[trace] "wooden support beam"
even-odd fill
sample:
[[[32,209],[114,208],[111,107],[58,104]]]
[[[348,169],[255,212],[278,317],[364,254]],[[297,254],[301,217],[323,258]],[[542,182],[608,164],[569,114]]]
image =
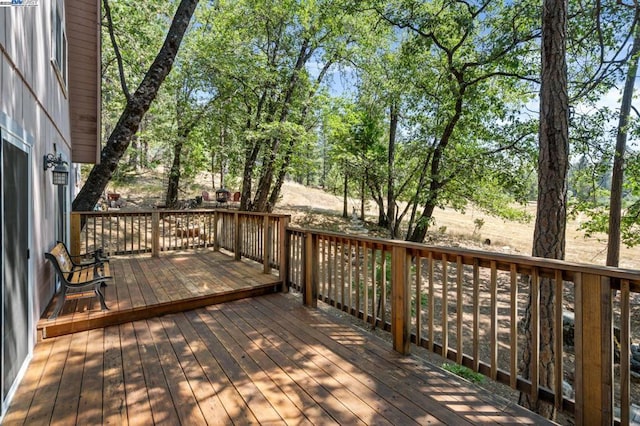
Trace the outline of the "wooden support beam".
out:
[[[262,252],[263,260],[263,271],[266,275],[271,272],[271,250],[273,243],[273,231],[271,226],[270,217],[268,214],[263,217],[263,225],[262,223],[263,231],[263,239],[262,244],[263,254]]]
[[[160,219],[160,213],[157,211],[153,211],[152,214],[152,257],[159,257],[160,247],[160,233],[159,229]]]
[[[81,252],[81,243],[80,239],[81,233],[81,214],[77,212],[71,212],[70,236],[70,240],[71,239],[69,247],[70,254],[73,256],[78,256]]]
[[[279,268],[279,277],[283,284],[282,289],[283,292],[288,292],[290,283],[289,280],[289,263],[291,252],[291,233],[287,231],[290,219],[289,217],[281,217],[279,225],[279,234],[280,254],[279,259],[280,263]]]
[[[316,235],[306,231],[304,239],[304,254],[303,252],[304,265],[303,301],[305,306],[313,307],[313,308],[317,307],[318,289],[318,239]]]
[[[219,224],[219,220],[220,214],[216,211],[214,212],[213,223],[213,243],[214,251],[219,251],[220,249],[220,245],[219,238],[220,238],[218,230]]]
[[[576,424],[589,425],[596,425],[613,424],[613,357],[612,308],[611,285],[610,280],[599,275],[582,273],[575,281],[576,303],[575,329],[576,337],[576,379],[575,383],[576,399]]]
[[[236,212],[234,215],[234,259],[238,261],[241,260],[241,228],[240,215]]]
[[[409,272],[410,260],[406,247],[398,246],[394,246],[392,250],[392,304],[391,308],[392,324],[391,323],[393,346],[394,350],[402,354],[406,355],[410,353],[410,323],[411,319],[410,302],[411,295],[410,288]]]

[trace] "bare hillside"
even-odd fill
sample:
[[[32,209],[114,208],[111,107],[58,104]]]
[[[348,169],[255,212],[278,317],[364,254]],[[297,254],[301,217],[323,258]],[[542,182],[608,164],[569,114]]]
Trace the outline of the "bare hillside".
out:
[[[431,243],[436,244],[453,242],[455,245],[472,246],[512,253],[527,255],[531,252],[534,222],[527,223],[507,222],[470,208],[465,213],[457,212],[451,209],[435,210],[435,224],[430,231]],[[283,187],[281,200],[276,207],[278,211],[292,214],[293,222],[302,226],[322,227],[341,231],[340,223],[345,223],[341,217],[343,206],[341,196],[328,193],[320,189],[307,187],[288,181]],[[590,263],[604,265],[606,260],[606,235],[601,235],[597,238],[584,238],[583,233],[578,230],[579,222],[569,221],[567,235],[566,259],[573,262]],[[640,270],[640,247],[630,249],[622,247],[620,267]],[[367,211],[367,222],[375,223],[377,216],[374,203],[370,202]],[[359,200],[350,199],[348,205],[349,212],[359,207]],[[485,222],[474,234],[475,222],[479,218]],[[535,204],[525,206],[531,214],[535,215]],[[482,244],[487,238],[491,241],[490,248]]]

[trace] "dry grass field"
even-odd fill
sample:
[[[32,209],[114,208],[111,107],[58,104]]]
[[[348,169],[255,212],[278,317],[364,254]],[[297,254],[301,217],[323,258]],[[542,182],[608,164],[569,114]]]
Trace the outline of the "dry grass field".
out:
[[[435,224],[431,227],[427,243],[437,245],[452,245],[525,255],[531,254],[534,221],[523,223],[513,222],[490,216],[472,208],[463,213],[448,209],[437,209],[434,214]],[[276,206],[275,212],[291,214],[293,225],[336,231],[348,229],[349,222],[341,218],[343,205],[341,196],[291,182],[285,182],[281,192],[280,202]],[[566,245],[566,260],[573,262],[604,265],[606,258],[606,234],[586,239],[579,229],[579,221],[570,221],[567,228]],[[162,178],[151,176],[142,176],[136,179],[135,184],[117,187],[110,185],[106,192],[119,192],[123,197],[126,209],[149,208],[163,202],[165,189]],[[628,248],[623,246],[621,251],[620,268],[640,269],[640,247]],[[180,194],[188,198],[200,195],[204,189],[212,194],[210,174],[203,174],[190,189],[188,193]],[[367,212],[367,222],[374,224],[377,217],[376,206],[370,201]],[[351,198],[348,205],[349,213],[354,208],[358,209],[359,201]],[[534,218],[535,212],[535,204],[524,207]],[[480,229],[476,230],[476,222],[479,218],[484,221]],[[492,242],[490,246],[482,244],[487,238]],[[384,237],[384,230],[372,234]],[[240,188],[229,187],[232,193]]]
[[[534,220],[528,223],[508,222],[469,208],[464,214],[450,209],[438,210],[434,213],[435,223],[430,232],[434,238],[428,243],[439,244],[452,244],[527,255],[531,253],[534,224]],[[341,197],[330,194],[319,189],[311,188],[293,183],[286,183],[283,189],[281,201],[276,210],[292,214],[294,224],[322,227],[323,223],[334,217],[333,222],[339,222],[342,209],[342,201]],[[606,235],[601,235],[596,238],[585,238],[583,232],[578,230],[579,221],[570,221],[567,228],[566,243],[566,260],[573,262],[604,265],[606,261]],[[620,267],[631,269],[640,269],[640,247],[628,248],[623,246],[621,252]],[[376,222],[376,207],[371,203],[367,212],[367,221]],[[485,224],[474,234],[476,219],[482,219]],[[535,204],[529,204],[526,208],[533,218],[535,214]],[[359,205],[357,200],[350,200],[349,210]],[[488,238],[491,242],[491,246],[485,246],[481,243]],[[443,231],[447,238],[440,238],[442,235]],[[336,223],[336,230],[340,229]]]

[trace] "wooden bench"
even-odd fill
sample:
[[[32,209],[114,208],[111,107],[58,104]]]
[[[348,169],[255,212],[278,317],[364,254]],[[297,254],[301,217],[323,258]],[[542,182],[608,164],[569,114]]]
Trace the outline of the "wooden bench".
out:
[[[56,319],[64,305],[69,290],[81,290],[92,287],[95,294],[99,299],[102,310],[108,310],[104,298],[101,287],[106,285],[106,280],[111,278],[108,259],[103,256],[101,251],[97,251],[79,256],[71,256],[64,243],[58,242],[49,252],[45,253],[45,257],[52,263],[56,272],[61,282],[61,287],[56,306],[49,319]],[[75,258],[86,259],[75,262],[71,258]],[[89,258],[85,257],[88,255],[92,256]]]

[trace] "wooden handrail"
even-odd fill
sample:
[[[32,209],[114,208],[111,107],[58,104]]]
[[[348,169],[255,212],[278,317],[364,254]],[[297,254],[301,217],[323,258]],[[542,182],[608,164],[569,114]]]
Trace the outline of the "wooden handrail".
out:
[[[289,215],[231,211],[225,209],[207,210],[153,210],[129,212],[119,211],[95,212],[72,212],[71,217],[71,236],[70,249],[72,253],[95,249],[101,246],[109,255],[151,253],[154,257],[165,251],[212,247],[216,250],[224,249],[233,253],[235,259],[248,258],[261,262],[265,273],[269,273],[272,268],[281,269],[281,263],[286,264],[281,246],[286,236],[286,227],[289,222]]]
[[[317,298],[391,332],[394,350],[408,354],[411,341],[531,396],[555,405],[557,409],[575,413],[577,423],[609,424],[613,422],[614,405],[620,407],[621,419],[629,419],[629,354],[630,350],[629,293],[640,293],[640,271],[475,250],[429,246],[401,241],[308,230],[288,227],[287,231],[290,248],[288,272],[290,286],[304,293],[304,303],[312,306],[309,296],[317,293]],[[557,376],[552,390],[538,385],[540,357],[537,350],[533,351],[529,379],[521,376],[518,370],[519,356],[517,342],[524,309],[522,298],[530,297],[539,302],[541,280],[548,280],[554,289],[555,307],[552,320],[556,334],[553,341]],[[575,311],[575,365],[574,378],[575,400],[563,395],[563,304],[573,303]],[[620,323],[621,373],[621,397],[614,401],[613,348],[613,291],[621,288],[620,314],[628,315]],[[541,307],[538,302],[532,305],[531,314],[534,347],[538,347]],[[485,358],[481,352],[481,345],[489,348]],[[386,287],[386,279],[391,280],[391,292]]]

